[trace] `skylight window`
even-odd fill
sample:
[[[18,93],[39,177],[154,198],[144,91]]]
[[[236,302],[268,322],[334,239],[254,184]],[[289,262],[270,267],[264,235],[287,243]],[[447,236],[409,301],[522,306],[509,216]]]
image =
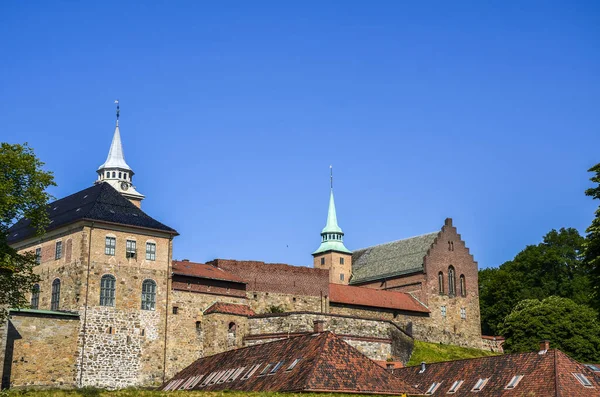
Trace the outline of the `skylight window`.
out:
[[[584,364],[585,366],[594,372],[600,372],[600,367],[596,366],[598,365],[590,364]]]
[[[228,377],[227,382],[231,382],[237,379],[241,373],[245,370],[246,367],[242,367],[237,369]]]
[[[259,375],[259,376],[263,376],[267,374],[269,370],[272,365],[273,364],[267,364],[263,369]]]
[[[283,365],[284,361],[280,361],[275,365],[269,373],[269,375],[275,374],[279,368]]]
[[[593,387],[592,383],[590,382],[586,376],[580,373],[573,373],[573,374],[583,386],[588,387]]]
[[[458,380],[454,382],[451,387],[448,391],[447,393],[452,394],[457,392],[457,391],[463,383],[464,381],[462,380]]]
[[[429,388],[426,392],[425,394],[427,395],[431,395],[431,394],[435,393],[435,392],[440,386],[442,382],[433,382]]]
[[[506,389],[514,389],[523,377],[523,375],[517,375],[513,377],[509,383],[505,388]]]
[[[205,375],[200,375],[196,377],[195,377],[193,381],[187,386],[187,389],[191,389],[195,387],[200,381],[204,376]]]
[[[251,367],[241,379],[241,380],[245,380],[251,377],[258,369],[263,364],[261,363],[259,364],[257,364]]]
[[[201,384],[200,386],[203,387],[207,385],[218,373],[219,372],[212,372],[211,374],[207,376]]]
[[[228,369],[230,370],[226,370],[224,374],[221,376],[217,382],[218,383],[220,384],[225,382],[229,377],[231,375],[235,372],[236,369]]]
[[[489,380],[489,378],[480,378],[475,385],[471,391],[476,392],[481,391]]]
[[[295,368],[295,366],[299,363],[301,359],[299,358],[298,358],[294,360],[286,370],[286,371],[290,371]]]

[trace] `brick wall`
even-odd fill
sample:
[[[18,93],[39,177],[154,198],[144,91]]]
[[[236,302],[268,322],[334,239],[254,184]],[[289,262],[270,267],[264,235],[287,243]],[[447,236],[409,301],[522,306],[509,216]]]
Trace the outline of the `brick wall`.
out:
[[[214,280],[195,277],[191,277],[179,275],[173,275],[172,289],[186,291],[209,294],[227,296],[246,297],[246,288],[244,284],[218,280]]]
[[[353,255],[330,251],[322,254],[316,255],[313,259],[313,264],[314,268],[327,270],[329,273],[329,279],[331,283],[342,284],[347,285],[351,276],[352,262],[352,256]],[[323,259],[325,263],[321,264],[321,259]],[[340,263],[342,258],[343,260],[344,264]]]

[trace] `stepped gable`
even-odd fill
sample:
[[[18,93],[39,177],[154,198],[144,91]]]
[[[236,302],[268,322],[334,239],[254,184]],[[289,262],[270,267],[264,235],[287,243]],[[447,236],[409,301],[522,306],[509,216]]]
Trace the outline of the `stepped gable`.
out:
[[[110,223],[155,230],[177,235],[176,231],[149,216],[123,196],[107,183],[100,183],[93,186],[51,203],[47,207],[50,223],[45,231],[50,231],[59,227],[78,221],[85,220]],[[35,231],[31,224],[30,220],[23,218],[10,228],[8,232],[8,242],[13,243],[35,235]]]
[[[311,296],[327,296],[329,285],[329,274],[328,270],[319,269],[283,264],[268,263],[257,261],[244,261],[220,259],[216,259],[207,263],[239,276],[247,283],[247,290],[254,291]]]
[[[217,267],[207,264],[184,261],[180,261],[174,260],[172,263],[172,271],[174,275],[211,279],[246,284],[246,282],[241,277]]]
[[[425,371],[421,373],[421,366],[416,366],[394,370],[394,375],[411,385],[425,392],[436,382],[442,384],[430,395],[437,396],[446,396],[453,385],[457,381],[463,381],[453,396],[471,396],[475,395],[472,390],[480,379],[488,379],[482,389],[476,393],[478,397],[513,396],[531,396],[596,397],[600,396],[600,379],[596,378],[591,370],[584,365],[570,358],[564,352],[554,349],[543,352],[536,352],[504,355],[426,364]],[[583,374],[590,383],[592,387],[585,387],[573,374]],[[515,376],[523,376],[513,389],[506,389]]]
[[[220,302],[216,302],[203,312],[204,315],[213,314],[213,313],[226,314],[236,315],[243,316],[252,316],[256,314],[249,306],[237,304],[233,304]]]
[[[161,386],[160,390],[175,390],[179,389],[212,391],[221,390],[293,392],[344,392],[349,393],[398,395],[404,393],[415,395],[421,393],[376,364],[354,348],[330,332],[320,333],[289,338],[230,351],[199,359]]]
[[[417,272],[423,271],[423,266],[424,258],[440,232],[434,232],[418,236],[361,249],[353,251],[352,257],[353,271],[350,284],[355,284]]]
[[[425,313],[430,313],[429,309],[409,294],[401,292],[380,290],[337,284],[330,284],[329,289],[330,293],[329,297],[331,303],[389,309]]]

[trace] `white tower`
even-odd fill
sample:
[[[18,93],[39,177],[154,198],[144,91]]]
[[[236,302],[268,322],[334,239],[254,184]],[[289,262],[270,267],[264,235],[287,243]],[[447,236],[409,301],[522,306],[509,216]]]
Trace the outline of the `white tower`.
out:
[[[134,174],[133,170],[129,167],[125,160],[121,140],[119,126],[119,103],[117,99],[116,124],[114,134],[108,155],[106,161],[97,169],[98,177],[96,183],[108,183],[134,204],[140,208],[141,202],[145,196],[136,191],[132,183],[132,179]]]

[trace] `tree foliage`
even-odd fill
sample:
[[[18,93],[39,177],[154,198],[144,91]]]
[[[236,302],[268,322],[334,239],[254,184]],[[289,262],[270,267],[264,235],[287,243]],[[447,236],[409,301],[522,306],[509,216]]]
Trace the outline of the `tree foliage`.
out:
[[[597,313],[591,308],[585,305],[578,304],[567,298],[552,296],[542,300],[534,299],[528,299],[521,301],[505,319],[499,330],[506,339],[503,346],[505,351],[512,353],[517,352],[526,352],[539,349],[539,341],[546,339],[551,341],[552,347],[560,349],[571,357],[582,362],[600,362],[600,325],[597,318]]]
[[[499,327],[506,317],[519,302],[525,299],[543,299],[554,295],[571,299],[579,304],[590,304],[590,298],[589,292],[591,285],[587,268],[582,264],[584,239],[574,228],[563,228],[558,231],[554,230],[545,235],[542,243],[528,246],[523,250],[512,260],[504,263],[498,268],[483,269],[479,273],[480,302],[483,333],[489,335],[499,334]]]
[[[585,256],[584,261],[589,271],[593,285],[592,296],[592,306],[598,311],[600,311],[600,204],[598,208],[595,212],[595,217],[590,226],[586,229],[587,234],[584,247]],[[593,167],[589,169],[589,172],[594,172],[594,176],[590,180],[597,185],[586,190],[584,194],[600,201],[600,162]]]
[[[38,234],[42,234],[49,221],[46,206],[51,197],[46,191],[47,186],[55,185],[52,173],[42,170],[43,164],[35,155],[33,149],[26,145],[1,143],[0,148],[0,294],[0,321],[6,316],[6,308],[23,307],[28,303],[26,297],[32,286],[38,279],[32,270],[36,263],[34,253],[20,254],[13,248],[8,245],[7,238],[8,229],[22,217],[28,218]]]

